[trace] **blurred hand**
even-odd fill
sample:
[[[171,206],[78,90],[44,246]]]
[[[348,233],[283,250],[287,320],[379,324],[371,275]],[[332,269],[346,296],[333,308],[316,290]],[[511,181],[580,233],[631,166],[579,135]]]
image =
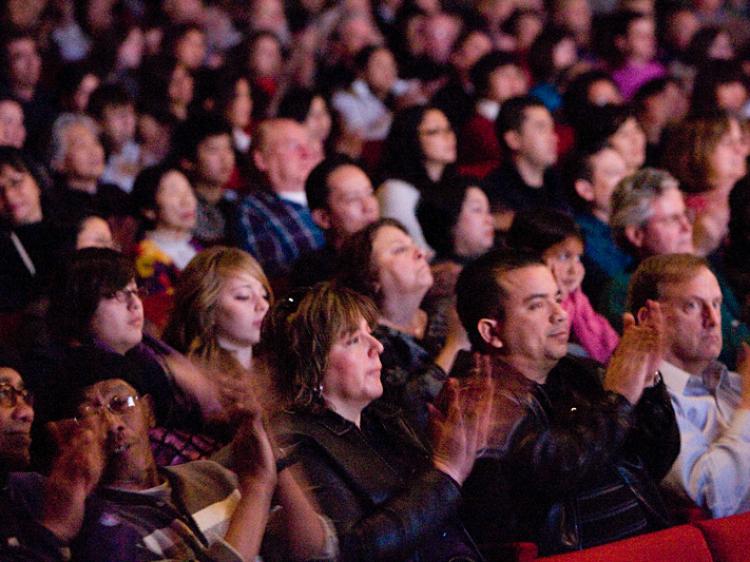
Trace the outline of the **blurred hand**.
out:
[[[267,486],[272,489],[276,486],[277,478],[275,458],[271,441],[263,423],[261,409],[255,404],[246,404],[244,411],[245,417],[236,434],[232,444],[235,471],[238,476],[241,486]]]
[[[641,323],[637,325],[632,314],[626,313],[623,317],[624,330],[623,335],[606,371],[604,385],[605,389],[621,394],[633,405],[639,401],[645,387],[652,385],[657,370],[664,356],[665,350],[664,319],[659,303],[649,300],[646,306],[647,310]]]

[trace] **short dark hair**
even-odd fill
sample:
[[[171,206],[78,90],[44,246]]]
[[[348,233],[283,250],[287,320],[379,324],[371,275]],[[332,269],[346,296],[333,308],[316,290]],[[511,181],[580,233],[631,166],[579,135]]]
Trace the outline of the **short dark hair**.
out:
[[[76,252],[72,257],[59,281],[53,284],[48,319],[52,335],[67,342],[85,342],[91,338],[90,328],[91,321],[102,299],[125,287],[136,278],[135,268],[131,260],[120,252],[107,248],[86,248]]]
[[[636,118],[635,113],[632,107],[627,105],[620,105],[608,104],[604,106],[588,106],[585,119],[578,123],[576,132],[578,136],[578,143],[581,148],[586,149],[591,146],[596,146],[608,141],[620,128],[629,118]]]
[[[574,128],[578,128],[581,122],[587,118],[589,107],[592,105],[589,100],[589,92],[592,85],[598,82],[607,82],[619,91],[617,84],[614,81],[610,73],[601,69],[596,69],[581,74],[572,80],[568,86],[563,96],[563,108],[568,121]]]
[[[508,52],[496,50],[486,54],[479,59],[472,67],[470,71],[470,79],[475,88],[475,92],[481,96],[487,93],[489,88],[489,77],[496,69],[505,66],[520,66],[516,56]]]
[[[417,207],[416,213],[426,241],[435,251],[438,257],[444,257],[453,253],[455,244],[453,229],[458,221],[466,195],[467,190],[471,187],[477,187],[481,189],[481,181],[477,178],[457,176],[446,181],[440,190],[426,191],[422,196]]]
[[[144,215],[142,211],[149,210],[158,211],[156,200],[159,186],[164,176],[173,171],[185,175],[180,168],[167,162],[145,168],[136,176],[130,196],[131,207],[133,215],[137,217],[145,223],[146,230],[155,227],[155,222]]]
[[[564,241],[569,238],[574,237],[583,242],[583,236],[579,227],[571,216],[561,211],[554,209],[539,209],[531,211],[526,210],[516,213],[506,239],[509,246],[515,249],[534,253],[540,256],[549,248]]]
[[[294,87],[287,91],[279,104],[276,116],[278,118],[288,118],[303,124],[306,120],[315,97],[319,97],[325,101],[327,106],[328,103],[324,94],[318,90],[300,87]]]
[[[123,86],[117,83],[112,83],[99,86],[91,95],[87,107],[87,113],[99,121],[103,118],[104,110],[108,107],[134,106],[134,100]]]
[[[380,305],[381,296],[377,286],[378,273],[375,268],[372,259],[373,242],[379,230],[387,226],[395,227],[408,235],[407,229],[398,221],[390,218],[381,218],[363,229],[349,237],[344,244],[339,255],[339,269],[336,279],[337,284],[350,288],[359,293],[368,297]]]
[[[710,270],[710,266],[706,259],[692,254],[665,254],[649,257],[641,262],[629,282],[626,305],[626,309],[635,315],[640,309],[646,305],[647,300],[658,300],[662,296],[664,285],[679,283],[693,278],[697,273],[699,269],[704,267]]]
[[[548,111],[543,102],[534,96],[527,95],[514,97],[507,100],[503,103],[495,123],[495,129],[496,135],[504,151],[509,154],[510,150],[504,138],[505,133],[509,131],[515,131],[519,133],[526,118],[526,110],[535,107],[539,107]]]
[[[173,136],[173,157],[178,160],[183,159],[196,163],[198,149],[199,145],[208,138],[218,136],[226,135],[231,138],[232,131],[231,127],[224,118],[213,114],[201,113],[189,118],[178,126]]]
[[[487,349],[487,345],[477,330],[478,322],[484,318],[503,320],[505,315],[503,302],[506,296],[505,292],[500,284],[500,277],[507,272],[535,265],[544,265],[537,255],[521,251],[494,250],[487,253],[465,266],[459,275],[456,287],[456,306],[459,317],[467,333],[474,350],[481,351]]]
[[[578,180],[593,181],[594,177],[593,158],[605,149],[612,149],[606,140],[601,141],[582,147],[567,157],[562,167],[562,184],[571,204],[575,209],[582,212],[591,208],[592,204],[588,201],[581,198],[576,189],[575,185]]]
[[[555,49],[560,43],[566,39],[574,40],[573,34],[564,27],[556,26],[550,26],[539,34],[530,46],[528,54],[528,63],[534,81],[538,82],[554,80],[558,71],[555,67],[553,54]]]
[[[329,205],[328,200],[330,193],[330,187],[328,183],[329,176],[335,172],[340,167],[349,165],[361,168],[351,157],[343,154],[334,154],[320,162],[311,172],[308,176],[305,183],[305,190],[307,198],[308,206],[310,210],[321,209],[328,209]]]

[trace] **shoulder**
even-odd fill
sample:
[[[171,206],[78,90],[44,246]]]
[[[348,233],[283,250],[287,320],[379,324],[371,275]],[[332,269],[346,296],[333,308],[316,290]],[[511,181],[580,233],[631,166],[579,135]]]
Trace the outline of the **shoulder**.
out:
[[[237,486],[237,479],[234,473],[224,467],[216,462],[208,460],[197,460],[178,465],[163,468],[163,470],[170,475],[171,479],[177,479],[186,488],[198,490],[214,491],[214,493],[221,491],[231,493]]]

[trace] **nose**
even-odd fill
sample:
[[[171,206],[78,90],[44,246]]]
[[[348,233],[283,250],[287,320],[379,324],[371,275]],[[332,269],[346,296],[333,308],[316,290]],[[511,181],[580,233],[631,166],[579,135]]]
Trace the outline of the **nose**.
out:
[[[721,322],[721,316],[720,307],[706,306],[704,314],[704,322],[707,327],[713,327],[719,325]]]
[[[124,430],[124,423],[121,416],[113,412],[108,407],[103,407],[99,412],[100,416],[102,417],[107,428],[107,432],[110,434],[117,434]]]
[[[371,334],[367,334],[370,344],[370,352],[375,351],[378,356],[383,352],[384,348],[382,343],[375,337]]]
[[[568,314],[559,302],[554,301],[551,313],[551,323],[556,324],[566,322],[568,318]]]
[[[32,407],[25,399],[18,397],[18,400],[12,411],[12,419],[25,422],[31,424],[34,418],[34,411]]]

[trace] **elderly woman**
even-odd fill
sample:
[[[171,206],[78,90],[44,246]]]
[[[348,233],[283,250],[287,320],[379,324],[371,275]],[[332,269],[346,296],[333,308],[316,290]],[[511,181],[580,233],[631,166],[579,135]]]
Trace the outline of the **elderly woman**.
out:
[[[453,365],[459,350],[469,347],[466,336],[454,311],[445,318],[430,317],[419,307],[427,292],[433,286],[433,276],[423,250],[416,244],[400,223],[392,219],[380,219],[350,238],[342,249],[338,282],[374,300],[378,307],[378,317],[374,335],[382,344],[383,381],[387,399],[403,407],[409,415],[414,417],[417,425],[423,428],[426,422],[426,405],[438,395]]]
[[[379,313],[368,299],[348,289],[319,284],[309,292],[284,299],[273,308],[263,330],[263,341],[271,369],[289,411],[276,420],[275,429],[300,463],[299,468],[313,488],[323,512],[334,522],[338,535],[341,560],[391,560],[414,561],[477,560],[477,555],[468,536],[455,517],[462,482],[471,470],[478,447],[483,447],[490,404],[478,388],[460,395],[454,383],[447,386],[447,413],[436,423],[432,448],[425,446],[397,412],[377,402],[383,391],[379,355],[383,348],[371,331]]]

